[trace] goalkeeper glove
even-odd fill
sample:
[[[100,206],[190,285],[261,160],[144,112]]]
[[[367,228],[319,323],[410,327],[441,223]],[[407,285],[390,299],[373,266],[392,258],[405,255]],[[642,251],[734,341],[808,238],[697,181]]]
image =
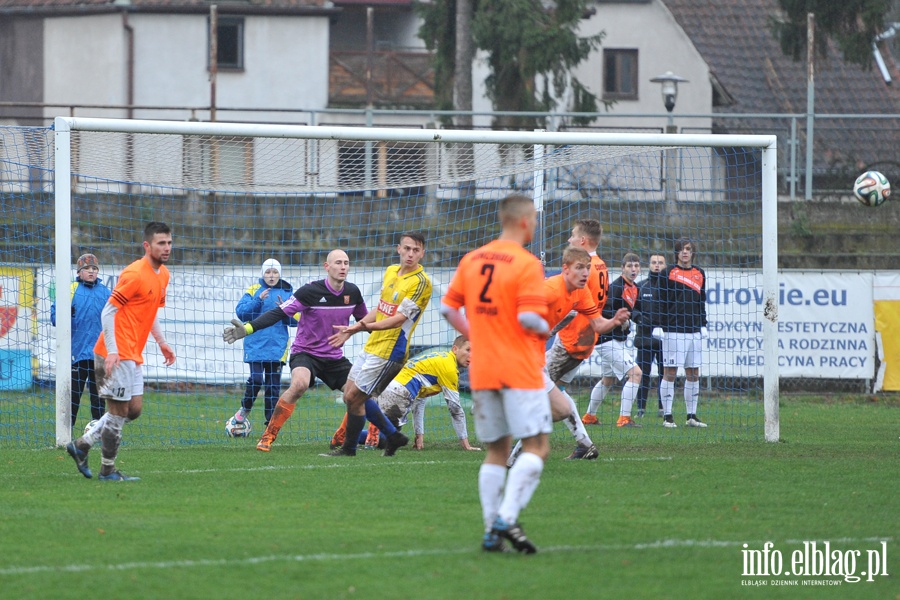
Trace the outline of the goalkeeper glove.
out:
[[[651,332],[651,336],[656,339],[661,340],[665,339],[665,333],[661,327],[654,327]]]
[[[231,326],[226,326],[223,332],[223,338],[225,342],[232,344],[236,341],[245,337],[254,331],[249,324],[243,324],[239,319],[231,319]]]

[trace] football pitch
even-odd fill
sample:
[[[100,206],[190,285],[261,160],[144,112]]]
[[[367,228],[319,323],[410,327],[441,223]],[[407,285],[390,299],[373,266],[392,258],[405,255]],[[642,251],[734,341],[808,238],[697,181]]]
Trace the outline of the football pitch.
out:
[[[662,435],[597,436],[602,458],[596,461],[564,461],[572,446],[567,436],[557,435],[539,487],[520,521],[540,551],[536,555],[486,554],[480,550],[481,516],[476,480],[483,453],[465,452],[452,442],[428,443],[423,451],[403,449],[392,459],[361,449],[355,459],[328,459],[317,456],[328,446],[311,442],[276,444],[270,454],[255,451],[256,436],[214,444],[138,448],[124,444],[117,465],[141,482],[111,483],[83,479],[63,449],[4,449],[0,482],[0,598],[38,598],[448,598],[498,599],[643,598],[899,598],[900,470],[900,398],[859,396],[781,397],[781,442],[686,440],[687,430],[680,425],[671,440]],[[829,563],[829,576],[815,563],[816,552]],[[91,453],[91,467],[99,470],[99,451]]]

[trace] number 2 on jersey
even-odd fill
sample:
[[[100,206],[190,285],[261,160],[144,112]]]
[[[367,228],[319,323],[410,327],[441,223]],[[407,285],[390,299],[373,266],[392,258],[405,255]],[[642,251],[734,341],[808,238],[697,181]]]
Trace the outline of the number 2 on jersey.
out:
[[[485,263],[481,269],[481,275],[487,275],[487,278],[479,296],[479,301],[486,303],[492,303],[492,299],[488,295],[488,290],[492,282],[495,265],[491,263]]]

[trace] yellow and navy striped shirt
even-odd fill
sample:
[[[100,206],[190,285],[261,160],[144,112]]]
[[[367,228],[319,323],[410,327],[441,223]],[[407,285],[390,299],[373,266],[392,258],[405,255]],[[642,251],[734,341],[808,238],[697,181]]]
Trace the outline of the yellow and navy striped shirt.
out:
[[[397,376],[394,381],[406,388],[411,399],[431,397],[443,390],[445,395],[458,402],[458,391],[459,369],[456,355],[451,351],[439,351],[422,355],[408,361]]]
[[[363,351],[391,361],[403,362],[407,359],[411,337],[431,298],[432,292],[432,282],[420,264],[416,270],[404,275],[399,275],[400,265],[392,265],[386,268],[377,308],[376,322],[393,316],[399,312],[407,316],[407,320],[399,327],[386,330],[374,331],[368,339]]]

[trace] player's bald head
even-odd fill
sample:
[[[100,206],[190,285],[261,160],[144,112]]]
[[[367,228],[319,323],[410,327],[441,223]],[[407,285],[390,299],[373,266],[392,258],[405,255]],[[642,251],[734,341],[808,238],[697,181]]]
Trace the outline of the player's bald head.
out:
[[[326,258],[326,264],[332,264],[339,261],[344,261],[349,262],[349,258],[345,251],[339,249],[335,249],[330,251]]]
[[[513,194],[500,201],[498,212],[499,219],[502,226],[512,225],[522,218],[527,217],[535,212],[534,203],[532,199],[527,196],[520,194]]]

